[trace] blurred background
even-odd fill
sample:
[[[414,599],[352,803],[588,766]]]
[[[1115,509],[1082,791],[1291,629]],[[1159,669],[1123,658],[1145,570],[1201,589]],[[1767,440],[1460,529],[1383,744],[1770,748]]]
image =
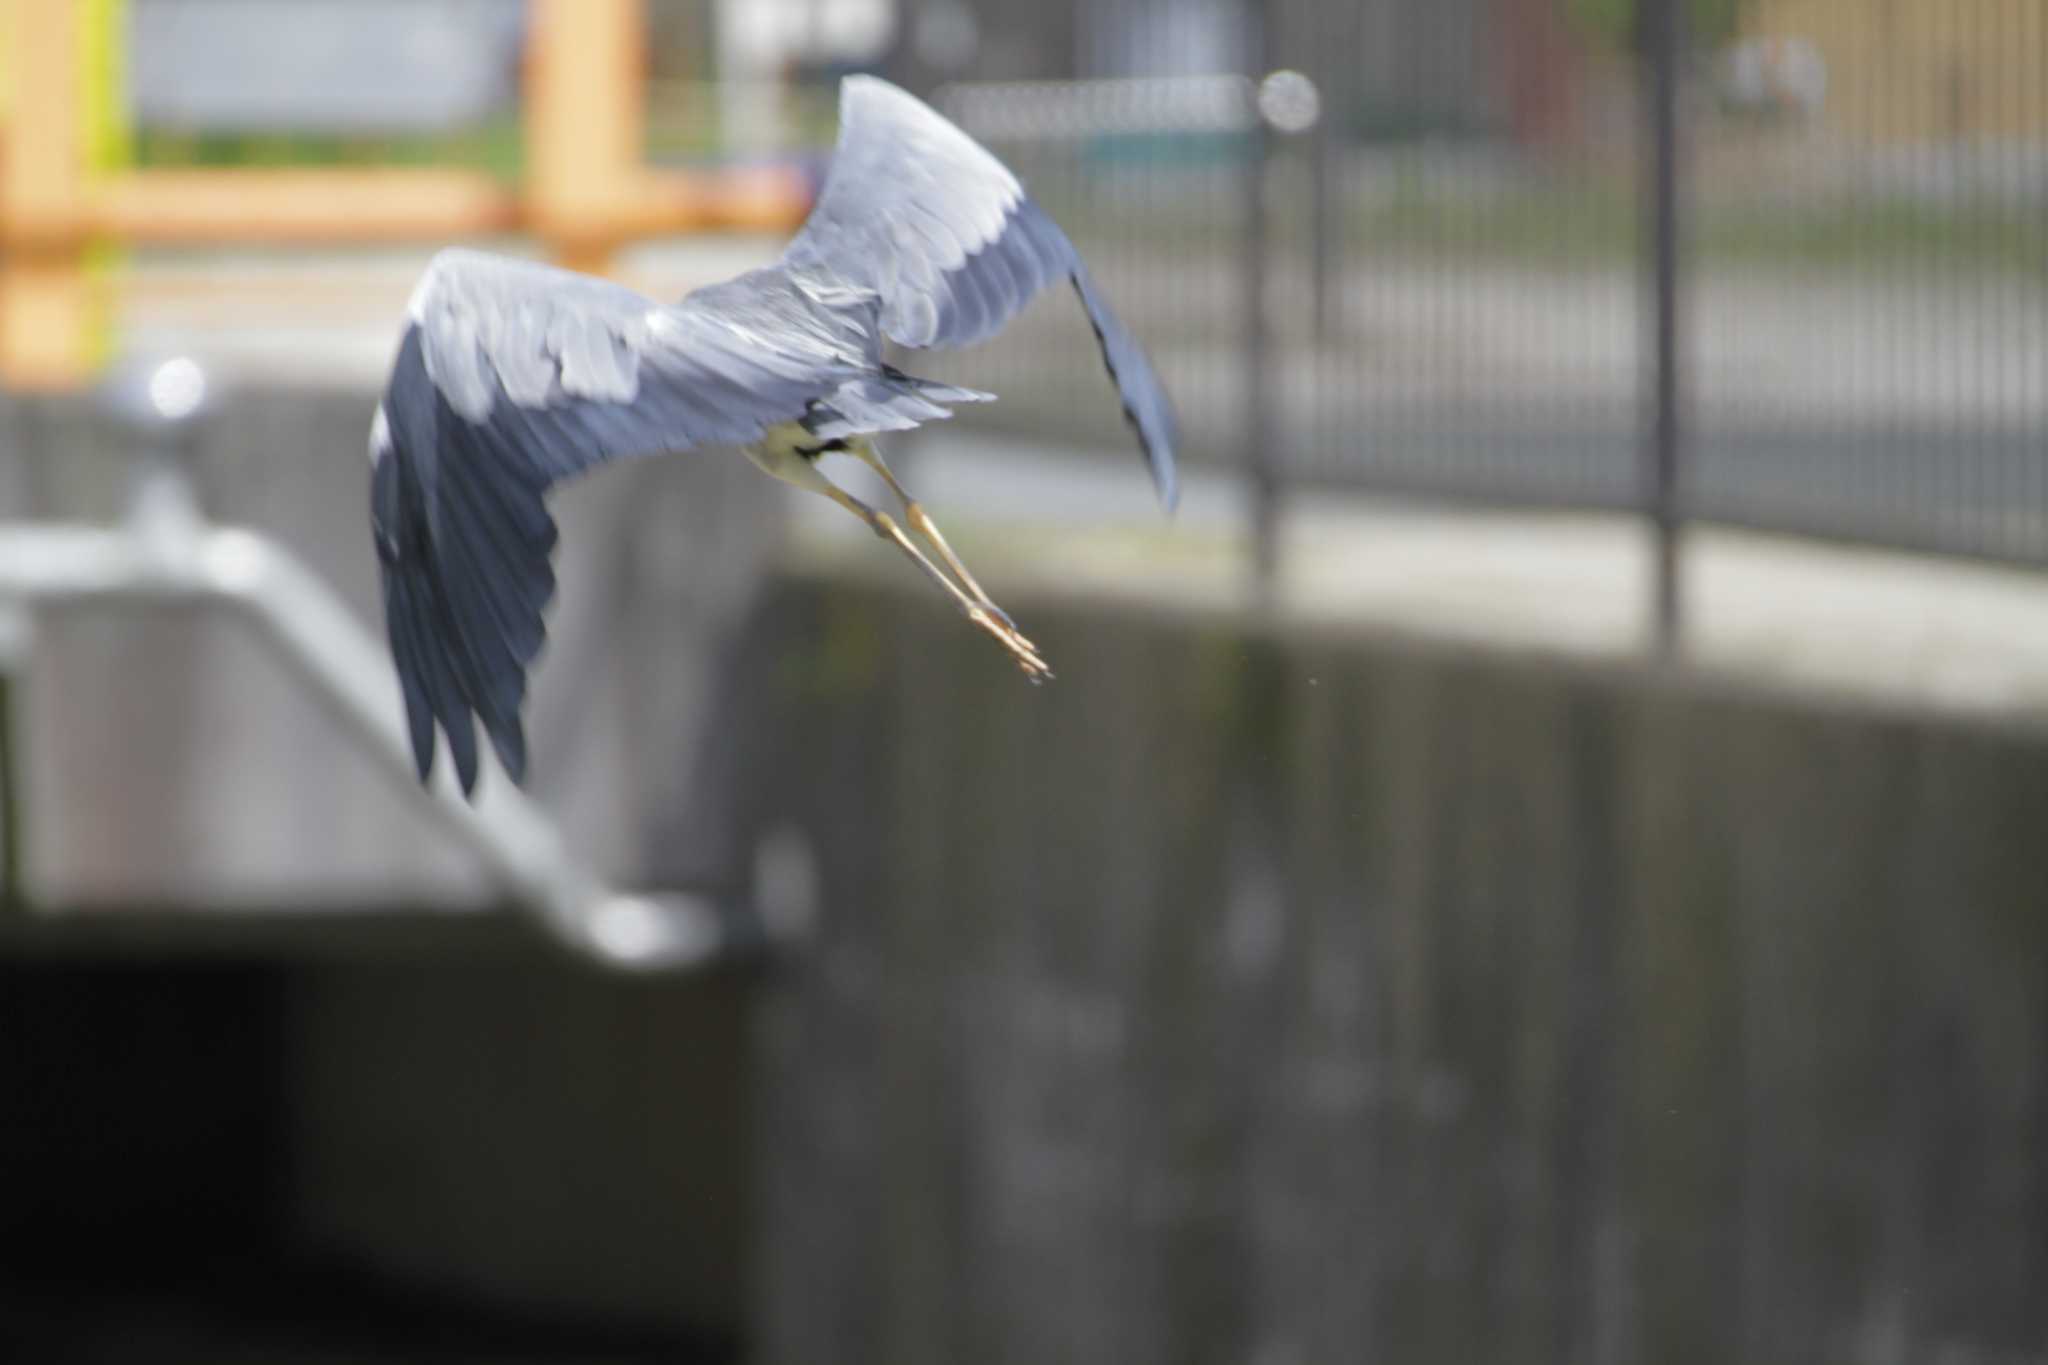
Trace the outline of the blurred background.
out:
[[[0,14],[0,1356],[35,1362],[1831,1361],[2019,1365],[2048,1355],[2048,0],[5,0]],[[828,165],[839,76],[861,70],[906,84],[1004,157],[1068,231],[1174,391],[1185,435],[1185,503],[1159,513],[1078,308],[1053,290],[997,341],[913,367],[1001,394],[889,455],[1061,676],[1036,690],[854,521],[718,450],[611,470],[558,492],[560,593],[530,707],[531,800],[490,772],[477,810],[409,779],[367,532],[365,436],[410,290],[434,250],[456,240],[603,272],[664,298],[774,259]]]

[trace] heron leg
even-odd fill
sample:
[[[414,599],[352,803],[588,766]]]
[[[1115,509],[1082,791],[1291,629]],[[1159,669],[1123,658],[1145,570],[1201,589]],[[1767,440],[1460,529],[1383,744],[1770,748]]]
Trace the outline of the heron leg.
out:
[[[861,519],[880,538],[894,544],[955,602],[969,620],[1001,642],[1029,679],[1036,684],[1054,675],[1032,644],[1018,633],[1001,614],[962,590],[918,548],[891,516],[870,507],[829,480],[808,460],[780,448],[757,445],[743,448],[750,459],[765,471],[789,484],[825,495]]]
[[[827,495],[865,521],[879,537],[894,544],[952,598],[969,620],[992,635],[1007,648],[1028,678],[1035,683],[1054,676],[1049,667],[1030,642],[1024,638],[998,609],[967,594],[926,557],[888,514],[874,509],[827,481]]]
[[[884,480],[899,500],[911,529],[927,541],[980,605],[991,612],[1015,633],[1016,627],[1009,615],[992,600],[950,545],[924,508],[897,479],[884,462],[869,437],[854,437],[847,442],[848,451],[867,464]]]

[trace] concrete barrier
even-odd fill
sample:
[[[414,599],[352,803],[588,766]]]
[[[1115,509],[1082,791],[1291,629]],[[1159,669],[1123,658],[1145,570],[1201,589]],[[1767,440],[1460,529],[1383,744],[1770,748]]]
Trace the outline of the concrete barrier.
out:
[[[262,910],[479,907],[499,894],[479,866],[455,854],[298,679],[244,624],[220,613],[79,608],[41,613],[10,693],[21,882],[32,903],[56,909]],[[636,463],[560,490],[552,502],[562,528],[550,641],[529,702],[535,794],[597,872],[625,875],[640,867],[651,839],[642,811],[676,812],[678,775],[696,763],[716,668],[748,614],[763,568],[780,540],[778,491],[735,454]],[[201,503],[210,517],[267,531],[348,600],[381,649],[384,629],[367,518],[367,425],[375,398],[359,392],[256,389],[230,396],[210,424],[193,459]],[[84,402],[0,400],[0,519],[113,521],[122,510],[130,463]]]
[[[1011,603],[1061,674],[1052,687],[1025,688],[991,647],[922,597],[805,585],[774,605],[781,650],[772,760],[761,761],[757,820],[802,832],[816,856],[823,911],[814,945],[781,972],[763,1009],[759,1337],[776,1361],[1201,1361],[2020,1358],[2048,1329],[2048,806],[2048,746],[2035,734],[1744,690],[1680,675],[1370,635],[1284,633],[1069,603]]]
[[[738,876],[762,848],[763,900],[811,922],[810,939],[755,987],[602,984],[544,960],[498,961],[454,938],[281,972],[277,1072],[296,1234],[464,1292],[595,1313],[745,1322],[760,1359],[791,1362],[1499,1360],[2036,1359],[2048,1310],[2048,742],[2039,725],[1747,687],[1595,657],[1437,643],[1392,630],[1260,621],[1228,607],[1003,594],[1061,674],[1038,690],[873,543],[805,559],[755,602],[778,491],[727,459],[620,470],[563,498],[566,596],[532,727],[544,794],[591,857],[637,882]],[[187,623],[93,621],[51,625],[16,699],[33,886],[79,903],[276,904],[418,904],[464,882],[388,810],[372,775],[339,768],[288,688]],[[371,565],[362,526],[361,399],[290,397],[237,409],[208,464],[209,507],[284,535],[370,613]],[[10,411],[9,512],[105,514],[91,449],[59,460],[49,412]],[[33,1057],[69,1055],[25,1017]]]

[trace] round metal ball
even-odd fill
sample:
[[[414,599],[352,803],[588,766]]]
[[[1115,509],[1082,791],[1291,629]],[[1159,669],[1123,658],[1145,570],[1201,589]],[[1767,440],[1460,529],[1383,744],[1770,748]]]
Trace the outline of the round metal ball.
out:
[[[209,376],[197,360],[184,354],[131,359],[118,364],[100,387],[101,405],[110,416],[142,433],[169,436],[185,430],[208,414],[213,394]]]

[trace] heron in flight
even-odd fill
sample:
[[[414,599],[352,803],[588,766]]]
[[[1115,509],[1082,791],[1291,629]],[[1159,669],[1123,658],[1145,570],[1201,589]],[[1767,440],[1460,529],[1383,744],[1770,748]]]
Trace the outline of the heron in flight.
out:
[[[528,667],[543,645],[556,528],[544,501],[549,487],[609,459],[736,445],[767,474],[834,500],[907,556],[1035,682],[1052,676],[1041,654],[989,596],[878,453],[873,437],[950,417],[949,403],[988,401],[991,395],[909,375],[883,360],[884,340],[915,348],[967,346],[993,335],[1045,287],[1065,277],[1079,296],[1161,498],[1170,509],[1177,495],[1173,423],[1167,398],[1143,351],[1114,315],[1066,237],[997,158],[915,97],[875,77],[843,81],[837,151],[812,213],[777,262],[664,304],[598,278],[461,249],[438,253],[412,296],[400,349],[370,434],[371,510],[387,620],[418,775],[430,776],[439,725],[466,795],[477,782],[479,719],[508,776],[523,782],[526,756],[521,714]],[[816,465],[825,452],[844,452],[870,465],[901,504],[902,522],[832,483]]]

